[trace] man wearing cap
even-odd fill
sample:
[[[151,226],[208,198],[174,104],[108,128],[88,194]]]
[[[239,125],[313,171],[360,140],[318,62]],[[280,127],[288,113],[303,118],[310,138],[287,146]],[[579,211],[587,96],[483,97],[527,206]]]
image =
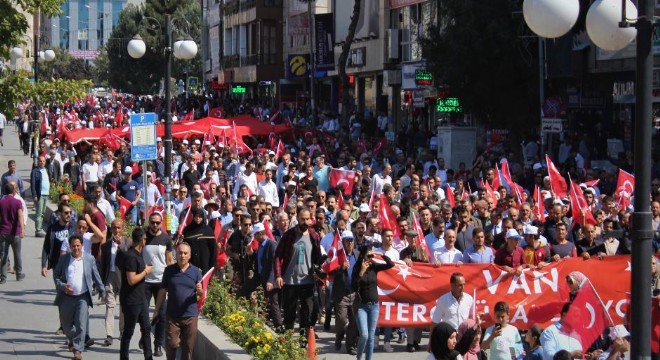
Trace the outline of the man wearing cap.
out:
[[[357,340],[358,340],[356,319],[355,315],[356,301],[356,295],[355,290],[351,285],[353,270],[360,252],[355,247],[354,237],[352,232],[348,230],[344,230],[341,234],[341,238],[346,256],[346,261],[330,274],[334,276],[334,281],[332,289],[332,299],[334,303],[336,316],[335,333],[335,350],[340,352],[342,341],[346,335],[346,352],[351,355],[356,355]]]
[[[102,188],[106,198],[110,203],[115,210],[119,208],[117,197],[117,193],[118,185],[121,181],[121,166],[122,166],[120,161],[115,161],[112,165],[112,171],[105,176],[103,182],[103,186]]]
[[[99,177],[102,182],[106,176],[113,170],[114,166],[113,167],[114,161],[114,154],[112,149],[108,148],[105,153],[105,156],[102,162],[100,163],[99,168]]]
[[[505,271],[519,276],[526,266],[523,249],[518,245],[522,237],[515,229],[508,229],[506,233],[506,244],[496,251],[495,256],[494,263],[503,267]]]
[[[246,254],[254,259],[252,265],[255,276],[247,281],[241,292],[245,296],[249,296],[258,286],[262,286],[265,291],[265,296],[268,300],[269,306],[269,317],[273,323],[275,331],[283,331],[283,323],[280,310],[279,300],[281,289],[274,285],[275,281],[273,273],[273,269],[275,257],[275,252],[277,245],[274,240],[267,237],[265,223],[255,223],[252,229],[251,235],[258,244],[256,252],[251,246],[246,246]]]
[[[530,225],[525,225],[524,230],[524,256],[525,262],[530,268],[539,270],[548,265],[551,261],[551,253],[549,247],[541,241],[538,227]]]
[[[131,207],[128,211],[130,212],[130,222],[133,224],[137,224],[138,218],[137,209],[136,205],[137,205],[141,197],[141,192],[138,188],[138,184],[133,180],[131,179],[132,171],[131,167],[127,166],[124,170],[124,179],[119,182],[117,190],[117,198],[122,197],[127,200],[131,203]]]

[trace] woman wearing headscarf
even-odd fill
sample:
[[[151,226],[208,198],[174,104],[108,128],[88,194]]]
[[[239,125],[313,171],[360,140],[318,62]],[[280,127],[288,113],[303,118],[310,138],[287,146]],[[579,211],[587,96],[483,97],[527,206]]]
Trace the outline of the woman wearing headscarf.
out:
[[[439,322],[433,329],[430,336],[430,353],[426,360],[463,360],[461,354],[456,350],[457,340],[457,331],[449,324],[445,322]]]
[[[183,231],[183,240],[189,244],[191,249],[191,254],[190,263],[200,268],[204,274],[215,266],[216,258],[216,244],[213,230],[209,226],[205,224],[205,219],[204,210],[200,208],[192,210],[193,220]]]
[[[367,242],[362,245],[351,276],[351,283],[353,288],[359,296],[358,301],[359,304],[356,317],[359,333],[357,352],[357,359],[361,360],[364,352],[366,360],[371,360],[373,354],[375,334],[379,313],[379,305],[377,287],[377,273],[391,268],[395,265],[388,256],[382,255],[383,259],[385,263],[374,261],[373,242]]]
[[[469,318],[460,324],[457,330],[457,342],[456,349],[461,355],[464,360],[487,360],[487,355],[485,351],[480,348],[481,332],[481,327],[479,323],[473,319]]]
[[[570,292],[569,295],[569,300],[572,302],[581,288],[585,283],[589,281],[587,277],[582,273],[578,271],[573,271],[566,276],[566,281],[569,287]]]

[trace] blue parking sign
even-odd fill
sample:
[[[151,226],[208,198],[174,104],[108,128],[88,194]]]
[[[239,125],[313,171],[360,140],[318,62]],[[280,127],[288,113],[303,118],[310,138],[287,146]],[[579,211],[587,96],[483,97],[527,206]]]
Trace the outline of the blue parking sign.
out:
[[[155,113],[139,113],[130,116],[131,160],[134,161],[140,161],[153,160],[157,159],[156,132],[156,121],[157,117]]]

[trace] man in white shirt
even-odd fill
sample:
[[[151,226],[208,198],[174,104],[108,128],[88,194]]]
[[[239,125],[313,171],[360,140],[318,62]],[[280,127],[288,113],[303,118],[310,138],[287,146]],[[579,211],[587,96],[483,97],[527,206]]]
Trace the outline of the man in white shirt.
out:
[[[446,230],[444,239],[446,245],[437,250],[433,249],[433,257],[432,261],[436,264],[455,264],[459,265],[463,263],[463,259],[462,252],[455,247],[457,237],[456,232],[452,229]]]
[[[265,171],[265,179],[261,181],[258,185],[258,189],[257,194],[263,196],[266,203],[270,203],[274,209],[279,207],[279,199],[276,184],[272,180],[272,176],[273,172],[270,168]]]
[[[3,141],[3,133],[5,126],[7,122],[6,117],[1,111],[0,114],[0,146],[4,146]]]
[[[232,194],[234,199],[238,198],[239,191],[241,186],[245,184],[248,188],[251,193],[256,194],[258,185],[256,175],[253,170],[255,166],[250,162],[245,163],[245,170],[237,174],[234,185],[233,194]]]
[[[103,180],[107,174],[108,174],[113,171],[114,156],[113,151],[109,148],[106,152],[106,156],[99,166],[98,179]]]
[[[92,154],[88,156],[88,162],[83,164],[81,173],[82,177],[82,184],[85,195],[89,192],[92,185],[98,184],[99,178],[99,166],[97,162],[96,155]]]
[[[451,290],[437,299],[435,311],[432,315],[432,321],[431,330],[437,324],[441,322],[446,322],[456,328],[467,319],[475,316],[473,308],[474,299],[469,294],[464,292],[466,280],[463,274],[459,272],[451,274],[450,281]]]
[[[372,178],[371,187],[370,192],[377,196],[381,194],[383,190],[384,184],[392,184],[392,180],[390,176],[391,170],[391,164],[385,164],[382,169],[381,174],[375,174]]]

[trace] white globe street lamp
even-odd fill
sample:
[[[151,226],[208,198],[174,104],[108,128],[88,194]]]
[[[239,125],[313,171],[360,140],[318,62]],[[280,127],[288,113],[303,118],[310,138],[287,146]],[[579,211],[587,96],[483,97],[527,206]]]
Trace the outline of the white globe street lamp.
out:
[[[578,0],[525,0],[523,4],[523,15],[527,24],[532,31],[542,37],[549,38],[557,38],[567,33],[575,24],[579,15],[580,5]]]
[[[146,44],[139,35],[135,35],[132,40],[129,41],[127,48],[128,53],[132,58],[137,59],[141,58],[146,52]]]
[[[615,51],[623,49],[634,39],[637,34],[637,29],[633,27],[620,28],[618,24],[621,18],[622,9],[620,0],[598,0],[593,3],[588,12],[586,18],[586,28],[588,36],[593,42],[598,47],[606,50]],[[637,7],[629,0],[626,0],[626,19],[636,19],[638,15]]]
[[[178,50],[179,56],[175,52],[175,56],[181,59],[188,60],[192,59],[196,56],[198,49],[197,44],[191,39],[182,40]]]
[[[47,61],[52,61],[54,60],[56,56],[55,52],[51,49],[49,49],[44,52],[44,60]]]
[[[12,48],[10,55],[13,60],[15,60],[21,58],[23,55],[23,51],[21,47],[15,46],[17,47]]]

